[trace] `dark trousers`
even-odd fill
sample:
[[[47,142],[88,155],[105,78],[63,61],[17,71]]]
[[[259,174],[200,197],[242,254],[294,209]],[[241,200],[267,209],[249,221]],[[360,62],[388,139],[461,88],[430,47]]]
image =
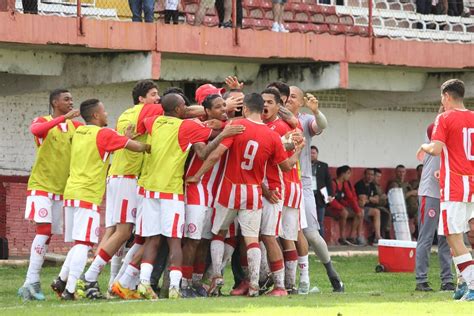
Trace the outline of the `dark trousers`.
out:
[[[461,13],[462,15],[464,9],[463,4],[463,0],[448,0],[448,15],[453,16],[461,16]]]
[[[231,265],[232,271],[234,278],[234,284],[233,288],[236,288],[245,278],[244,272],[240,261],[240,247],[238,243],[233,253],[231,260]],[[243,243],[243,240],[239,241]]]
[[[215,6],[218,16],[219,20],[219,24],[221,24],[228,21],[223,21],[224,17],[224,0],[216,0],[215,2]],[[236,7],[237,21],[237,26],[241,27],[242,25],[242,15],[243,17],[242,8],[242,1],[240,0],[236,0],[236,4],[237,8]]]
[[[326,208],[325,207],[317,206],[317,217],[320,227],[319,232],[322,238],[323,237],[324,239],[324,220]]]
[[[179,15],[179,11],[177,10],[165,10],[164,15],[165,24],[170,24],[172,21],[173,23],[174,24],[178,24]]]
[[[142,11],[143,13],[145,22],[153,22],[154,18],[154,10],[155,0],[129,0],[129,5],[132,12],[132,21],[137,22],[142,22]]]
[[[23,11],[24,13],[33,14],[37,14],[38,12],[38,1],[41,1],[39,0],[22,0]]]
[[[430,0],[416,0],[416,12],[422,14],[431,14],[432,8],[432,1]]]

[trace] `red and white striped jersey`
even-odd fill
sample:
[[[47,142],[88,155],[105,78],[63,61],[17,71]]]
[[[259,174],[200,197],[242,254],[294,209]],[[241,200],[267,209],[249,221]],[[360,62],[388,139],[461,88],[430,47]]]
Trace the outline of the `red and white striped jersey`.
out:
[[[441,141],[444,145],[441,155],[440,181],[441,193],[441,201],[468,202],[474,202],[474,149],[473,145],[474,125],[474,112],[467,110],[449,110],[437,116],[432,136],[432,141]]]
[[[301,181],[298,174],[298,168],[296,164],[291,171],[282,173],[283,175],[283,181],[284,185],[283,190],[283,205],[287,207],[296,208],[300,208],[301,199],[302,193],[302,188]],[[271,129],[278,133],[280,136],[284,136],[289,132],[293,130],[286,122],[279,118],[271,122],[268,122],[267,125]],[[290,157],[293,155],[294,151],[287,151],[287,156]]]
[[[218,201],[221,205],[230,209],[243,209],[256,210],[262,208],[261,189],[267,163],[272,164],[279,164],[286,160],[287,156],[284,149],[278,134],[271,131],[265,124],[252,121],[248,119],[236,119],[233,124],[245,126],[245,131],[241,134],[226,138],[221,144],[229,148],[223,177],[218,194]]]
[[[225,158],[223,156],[219,162],[214,165],[213,168],[204,174],[200,182],[188,184],[186,188],[186,205],[198,205],[212,207],[214,206],[214,201],[224,169]],[[186,177],[194,175],[200,169],[204,162],[194,153],[191,159],[186,175]]]

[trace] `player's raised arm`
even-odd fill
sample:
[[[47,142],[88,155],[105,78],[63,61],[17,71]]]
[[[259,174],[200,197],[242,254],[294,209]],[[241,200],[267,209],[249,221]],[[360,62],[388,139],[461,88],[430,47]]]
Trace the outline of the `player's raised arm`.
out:
[[[195,175],[190,177],[186,178],[186,183],[195,183],[199,182],[200,178],[208,171],[218,162],[220,158],[228,149],[229,148],[221,144],[219,144],[217,148],[209,154],[209,155],[203,163],[203,164],[199,170],[197,171]]]
[[[222,141],[224,139],[242,133],[246,128],[242,125],[234,125],[228,124],[221,133],[220,133],[209,143],[207,145],[201,142],[194,144],[193,148],[200,160],[204,160],[208,157],[211,152],[213,152]]]
[[[311,127],[315,134],[319,134],[329,125],[325,116],[319,109],[319,102],[315,96],[309,93],[308,92],[304,98],[305,103],[304,105],[309,108],[312,112],[315,118],[316,119],[312,122]]]

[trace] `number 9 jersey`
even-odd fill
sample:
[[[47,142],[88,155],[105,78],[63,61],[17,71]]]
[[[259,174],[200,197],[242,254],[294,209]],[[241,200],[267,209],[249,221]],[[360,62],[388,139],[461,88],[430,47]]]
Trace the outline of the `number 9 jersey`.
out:
[[[440,114],[436,119],[431,141],[443,142],[444,146],[441,155],[440,181],[441,193],[441,201],[466,202],[474,202],[474,150],[473,146],[474,126],[474,112],[467,110],[451,110]]]
[[[223,178],[218,191],[218,203],[227,208],[241,210],[257,210],[262,208],[261,187],[263,180],[267,163],[274,164],[280,164],[288,158],[280,137],[277,133],[269,129],[266,124],[252,121],[248,119],[236,119],[231,124],[245,126],[245,131],[241,134],[224,139],[221,144],[228,148],[227,157]]]

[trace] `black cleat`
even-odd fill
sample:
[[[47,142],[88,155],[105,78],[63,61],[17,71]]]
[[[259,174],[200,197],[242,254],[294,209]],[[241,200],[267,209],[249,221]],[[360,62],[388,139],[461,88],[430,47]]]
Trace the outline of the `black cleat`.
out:
[[[66,286],[66,282],[62,281],[59,276],[50,284],[52,290],[56,293],[58,297],[62,297],[61,296],[65,290]]]
[[[73,301],[77,298],[75,298],[75,294],[73,293],[71,293],[65,289],[62,293],[60,297],[62,299],[60,300],[69,301]]]
[[[415,290],[415,291],[430,292],[434,290],[430,287],[430,286],[428,282],[424,282],[422,283],[417,283]]]
[[[345,291],[345,287],[343,282],[338,278],[330,278],[330,282],[333,288],[333,292],[339,293],[343,293]]]
[[[183,288],[181,290],[181,297],[184,298],[194,298],[198,297],[196,293],[195,292],[192,287],[188,286],[189,287]]]
[[[445,282],[447,283],[442,283],[440,287],[440,291],[448,291],[450,292],[455,291],[456,287],[453,282]]]
[[[84,277],[83,277],[77,281],[77,287],[76,291],[79,297],[83,298],[94,299],[92,300],[99,299],[103,299],[105,298],[101,292],[100,291],[99,285],[97,281],[91,282],[86,281]]]

